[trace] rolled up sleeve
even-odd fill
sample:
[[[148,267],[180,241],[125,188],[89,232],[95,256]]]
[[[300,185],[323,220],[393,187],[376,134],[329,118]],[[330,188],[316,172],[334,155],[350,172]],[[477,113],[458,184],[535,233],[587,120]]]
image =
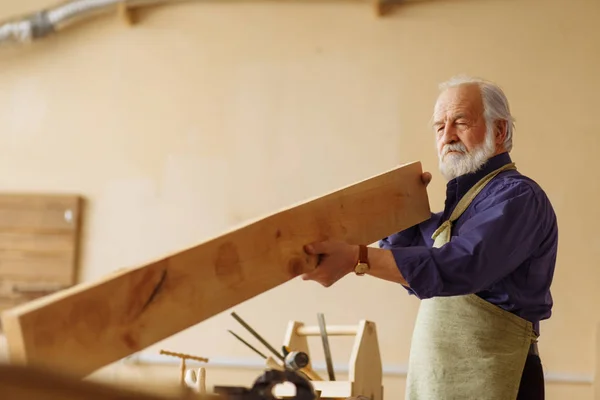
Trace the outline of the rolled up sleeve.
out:
[[[382,239],[378,243],[380,248],[384,249],[388,249],[400,247],[422,246],[427,245],[423,239],[421,228],[423,224],[418,224]],[[437,217],[439,220],[441,213],[435,214],[432,213],[430,217],[425,223],[429,223]]]
[[[491,195],[473,205],[477,212],[464,223],[456,236],[452,236],[451,241],[439,248],[424,246],[389,246],[400,271],[410,286],[411,292],[421,299],[439,296],[449,296],[476,293],[483,290],[512,272],[529,257],[543,239],[543,232],[547,225],[548,199],[538,193],[528,183],[518,182],[504,186],[495,196]]]

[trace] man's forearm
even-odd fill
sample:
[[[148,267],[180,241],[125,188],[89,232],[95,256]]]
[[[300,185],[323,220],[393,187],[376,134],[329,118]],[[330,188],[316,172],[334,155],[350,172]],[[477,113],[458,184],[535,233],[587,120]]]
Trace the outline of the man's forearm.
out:
[[[391,250],[371,247],[368,247],[368,256],[370,264],[370,270],[366,274],[385,280],[399,283],[406,287],[410,287],[402,275],[397,265]]]

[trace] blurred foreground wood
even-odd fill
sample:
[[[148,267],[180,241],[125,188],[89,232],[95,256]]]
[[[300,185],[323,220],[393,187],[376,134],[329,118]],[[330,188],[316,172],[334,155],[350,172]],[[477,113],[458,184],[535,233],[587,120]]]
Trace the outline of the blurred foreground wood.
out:
[[[166,395],[157,395],[128,388],[113,386],[107,384],[82,380],[71,376],[46,369],[0,364],[0,399],[5,400],[193,400],[207,400],[217,398],[216,396],[202,396],[182,390],[180,394]]]
[[[155,395],[149,392],[143,392],[96,382],[81,380],[65,374],[39,368],[0,364],[0,399],[5,400],[228,400],[231,396],[212,394],[197,394],[192,391],[182,390],[181,394],[165,395]],[[261,396],[256,393],[246,396],[232,395],[236,399],[244,398],[253,399],[272,399],[271,394],[265,393]],[[336,400],[369,400],[363,396],[334,399]]]

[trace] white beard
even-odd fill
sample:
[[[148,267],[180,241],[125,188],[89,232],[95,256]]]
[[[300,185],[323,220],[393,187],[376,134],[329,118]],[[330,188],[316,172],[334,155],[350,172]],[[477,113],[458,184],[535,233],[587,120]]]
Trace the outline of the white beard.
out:
[[[439,158],[439,168],[441,173],[448,181],[462,175],[477,172],[495,152],[495,147],[493,131],[486,131],[486,138],[483,144],[473,150],[469,154],[462,143],[450,144],[443,147]],[[457,151],[461,153],[447,153],[452,150]]]

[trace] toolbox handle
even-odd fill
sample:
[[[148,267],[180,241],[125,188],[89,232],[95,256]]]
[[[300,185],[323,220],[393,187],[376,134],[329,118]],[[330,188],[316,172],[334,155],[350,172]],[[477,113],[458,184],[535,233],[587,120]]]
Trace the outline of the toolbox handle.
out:
[[[355,325],[327,325],[326,328],[326,332],[328,336],[355,336],[358,332],[358,327]],[[301,326],[297,328],[296,333],[299,336],[320,336],[320,331],[319,326]]]

